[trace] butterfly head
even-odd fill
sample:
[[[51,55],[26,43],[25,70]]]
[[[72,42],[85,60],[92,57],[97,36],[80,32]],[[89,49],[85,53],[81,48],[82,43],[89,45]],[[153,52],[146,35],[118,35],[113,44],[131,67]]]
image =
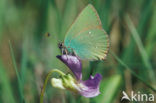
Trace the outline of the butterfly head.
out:
[[[58,45],[58,46],[60,49],[64,48],[64,43],[63,42],[59,42]]]

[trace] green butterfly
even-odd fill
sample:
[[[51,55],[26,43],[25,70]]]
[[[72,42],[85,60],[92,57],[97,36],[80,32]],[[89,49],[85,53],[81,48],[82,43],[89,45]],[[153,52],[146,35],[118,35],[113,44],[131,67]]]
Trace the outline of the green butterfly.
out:
[[[96,60],[103,60],[106,58],[109,48],[109,39],[107,34],[102,27],[101,21],[94,7],[90,4],[88,6],[84,8],[75,21],[71,26],[67,32],[64,41],[64,43],[59,43],[59,47],[61,50],[63,54],[69,54],[78,56],[80,59],[87,60],[91,60],[89,61]]]

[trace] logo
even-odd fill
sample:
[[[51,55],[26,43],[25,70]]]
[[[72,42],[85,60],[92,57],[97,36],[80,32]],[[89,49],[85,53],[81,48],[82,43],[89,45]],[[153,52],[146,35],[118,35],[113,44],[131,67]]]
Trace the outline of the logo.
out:
[[[154,94],[143,94],[139,92],[135,93],[134,91],[131,91],[131,95],[129,97],[125,91],[122,92],[123,95],[121,99],[121,101],[125,100],[132,101],[143,101],[141,102],[146,101],[154,102]]]

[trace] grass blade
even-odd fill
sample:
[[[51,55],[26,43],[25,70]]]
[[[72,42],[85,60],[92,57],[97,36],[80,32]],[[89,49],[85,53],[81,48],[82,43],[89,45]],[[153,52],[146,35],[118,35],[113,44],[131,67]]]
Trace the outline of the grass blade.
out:
[[[20,102],[23,102],[24,101],[23,90],[22,86],[23,84],[20,77],[16,63],[16,62],[13,50],[12,46],[10,41],[9,40],[9,44],[11,56],[13,64],[16,74],[18,82],[19,89],[18,87],[20,94]]]
[[[112,52],[111,53],[116,60],[125,68],[123,69],[128,69],[132,75],[139,79],[141,81],[148,87],[155,92],[156,92],[156,89],[149,84],[145,81],[143,80],[145,79],[143,79],[137,75],[134,71],[132,71],[128,65],[127,65],[119,58]]]
[[[155,33],[156,35],[156,28],[155,30],[156,24],[156,6],[154,6],[153,9],[153,14],[150,22],[151,24],[149,30],[147,34],[148,34],[147,37],[146,42],[147,42],[146,46],[146,50],[149,57],[151,57],[153,52],[153,48],[155,47],[156,43],[155,39],[156,37]]]
[[[14,96],[14,92],[13,94],[11,86],[10,81],[7,74],[5,70],[6,70],[3,66],[1,60],[0,61],[0,79],[1,77],[0,81],[1,85],[1,90],[2,90],[0,95],[2,96],[0,96],[2,100],[0,100],[0,101],[4,103],[4,102],[7,103],[16,103]]]
[[[41,0],[41,2],[39,6],[38,13],[38,18],[36,22],[38,25],[37,25],[35,37],[37,45],[36,43],[37,46],[38,44],[38,42],[39,44],[45,31],[47,27],[47,22],[48,8],[49,4],[48,6],[49,0]]]
[[[142,8],[141,15],[139,20],[139,24],[137,30],[141,37],[143,37],[141,36],[145,33],[143,33],[144,29],[146,26],[146,25],[148,22],[151,15],[151,11],[153,2],[155,0],[146,0],[144,3],[143,7]]]
[[[25,76],[27,63],[27,49],[28,41],[27,37],[24,38],[26,38],[23,43],[22,50],[21,64],[21,78],[24,84],[25,80]]]
[[[137,31],[134,26],[131,20],[127,14],[125,18],[127,24],[134,39],[137,45],[141,55],[143,62],[145,66],[148,70],[148,75],[150,79],[152,82],[153,83],[154,83],[155,85],[156,81],[153,69],[152,70],[151,62],[150,64],[148,56],[145,50],[142,42]]]

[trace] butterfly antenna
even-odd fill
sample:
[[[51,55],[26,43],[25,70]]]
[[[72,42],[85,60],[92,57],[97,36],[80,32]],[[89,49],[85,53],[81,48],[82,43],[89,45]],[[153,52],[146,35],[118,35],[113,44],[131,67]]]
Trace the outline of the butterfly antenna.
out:
[[[47,31],[44,35],[46,36],[44,37],[50,37],[56,40],[58,41],[56,42],[59,42],[57,36],[52,34],[48,32]]]

